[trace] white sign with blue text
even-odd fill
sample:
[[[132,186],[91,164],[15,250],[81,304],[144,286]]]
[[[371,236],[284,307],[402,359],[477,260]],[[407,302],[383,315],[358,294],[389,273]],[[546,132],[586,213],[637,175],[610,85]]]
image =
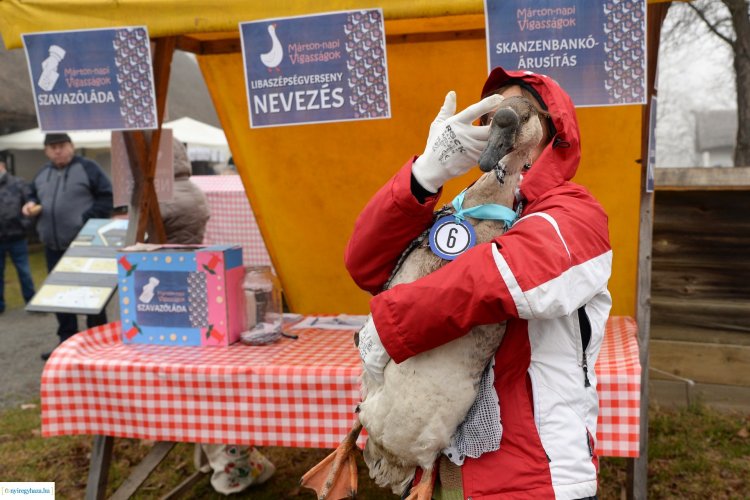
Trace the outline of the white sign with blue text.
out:
[[[328,122],[390,118],[390,106],[383,15],[380,9],[348,11],[240,23],[240,29],[251,128]]]
[[[145,26],[23,34],[23,38],[33,90],[39,125],[43,132],[66,132],[76,130],[112,130],[153,129],[157,127],[156,106],[149,37]]]
[[[553,77],[568,93],[577,107],[646,104],[646,0],[605,0],[593,2],[584,0],[485,0],[489,68],[501,66],[507,69],[525,70]]]

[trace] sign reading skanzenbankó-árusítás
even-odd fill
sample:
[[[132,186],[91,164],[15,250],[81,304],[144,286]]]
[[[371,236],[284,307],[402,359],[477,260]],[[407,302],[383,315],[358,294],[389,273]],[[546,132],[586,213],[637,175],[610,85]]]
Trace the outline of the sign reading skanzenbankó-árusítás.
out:
[[[605,0],[594,2],[582,0],[485,0],[489,68],[501,66],[507,69],[525,70],[548,75],[558,81],[571,97],[576,106],[603,106],[627,104],[646,104],[646,48],[645,44],[646,0]]]
[[[390,118],[390,107],[383,16],[381,9],[350,11],[240,23],[240,28],[251,128],[286,125],[385,118]]]
[[[76,130],[107,130],[152,129],[157,127],[154,83],[151,60],[149,36],[145,27],[124,27],[116,28],[23,34],[23,40],[26,51],[38,120],[41,130],[47,132],[66,132]]]

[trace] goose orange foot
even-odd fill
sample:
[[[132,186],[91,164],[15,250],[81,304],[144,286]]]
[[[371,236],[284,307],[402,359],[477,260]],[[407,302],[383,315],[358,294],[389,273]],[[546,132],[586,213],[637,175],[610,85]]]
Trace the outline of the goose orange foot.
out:
[[[417,485],[413,486],[409,494],[405,500],[431,500],[434,486],[433,475],[433,468],[425,468],[421,478]]]
[[[355,449],[357,439],[362,429],[361,423],[357,420],[353,427],[336,450],[307,472],[301,479],[301,486],[315,490],[319,500],[338,500],[356,497],[358,480]]]

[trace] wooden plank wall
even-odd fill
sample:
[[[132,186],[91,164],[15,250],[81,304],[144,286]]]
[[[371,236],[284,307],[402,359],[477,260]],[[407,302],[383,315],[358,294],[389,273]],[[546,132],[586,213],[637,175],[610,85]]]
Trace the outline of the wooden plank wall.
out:
[[[750,408],[750,291],[750,187],[713,188],[684,186],[679,189],[658,189],[658,183],[655,199],[653,239],[651,340],[651,366],[657,370],[696,381],[692,394],[708,404],[735,409]],[[655,371],[653,385],[655,399],[665,404],[685,402],[685,385]]]

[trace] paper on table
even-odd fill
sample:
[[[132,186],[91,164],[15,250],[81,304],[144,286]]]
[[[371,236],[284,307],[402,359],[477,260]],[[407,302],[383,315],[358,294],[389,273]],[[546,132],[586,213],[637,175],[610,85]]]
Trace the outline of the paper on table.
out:
[[[313,328],[333,330],[357,330],[361,329],[367,319],[368,315],[351,315],[341,314],[337,316],[309,316],[300,322],[291,327],[291,329],[298,329]]]

